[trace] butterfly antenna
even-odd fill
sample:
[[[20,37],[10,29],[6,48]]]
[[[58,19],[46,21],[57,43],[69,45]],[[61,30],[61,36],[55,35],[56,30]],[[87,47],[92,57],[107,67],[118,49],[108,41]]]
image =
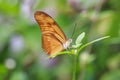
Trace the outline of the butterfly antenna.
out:
[[[77,24],[76,22],[74,26],[75,26],[73,29],[72,35],[71,38],[73,38],[75,34],[74,35],[77,25]]]

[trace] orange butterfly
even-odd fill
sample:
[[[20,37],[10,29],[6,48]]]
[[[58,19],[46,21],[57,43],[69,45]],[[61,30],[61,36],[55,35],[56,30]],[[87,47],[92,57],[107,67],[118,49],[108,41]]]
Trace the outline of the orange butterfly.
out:
[[[50,55],[56,54],[57,53],[65,49],[67,49],[72,41],[70,38],[68,41],[63,31],[62,30],[55,21],[54,19],[44,12],[40,11],[36,11],[34,15],[35,18],[39,25],[42,32],[42,46],[46,53]]]

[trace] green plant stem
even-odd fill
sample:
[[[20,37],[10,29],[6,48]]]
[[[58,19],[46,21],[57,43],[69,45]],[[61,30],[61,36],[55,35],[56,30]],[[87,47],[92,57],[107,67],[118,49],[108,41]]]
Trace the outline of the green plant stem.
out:
[[[74,62],[73,75],[73,79],[71,80],[78,80],[78,75],[80,70],[79,61],[79,56],[82,49],[88,46],[89,46],[89,45],[101,40],[108,38],[110,36],[107,36],[97,39],[85,44],[78,49],[77,48],[77,53],[74,53]]]
[[[79,66],[78,61],[78,54],[75,54],[74,57],[74,61],[73,74],[73,79],[71,80],[78,80],[78,64]]]
[[[106,37],[102,37],[97,39],[85,44],[86,45],[81,46],[78,50],[78,52],[79,54],[81,50],[86,47],[94,43],[104,39],[109,38],[109,36],[104,36]]]

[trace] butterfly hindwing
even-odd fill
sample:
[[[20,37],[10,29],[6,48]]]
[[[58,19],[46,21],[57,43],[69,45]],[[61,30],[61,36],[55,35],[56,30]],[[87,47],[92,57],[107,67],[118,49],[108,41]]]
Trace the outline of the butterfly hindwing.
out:
[[[45,49],[46,53],[48,53],[48,54],[53,54],[53,53],[56,53],[59,52],[63,50],[63,46],[62,46],[62,43],[59,42],[54,36],[52,36],[52,34],[47,35],[47,34],[42,36],[42,39],[43,39],[42,41],[43,41],[43,44],[42,47]],[[51,36],[50,36],[51,35]]]

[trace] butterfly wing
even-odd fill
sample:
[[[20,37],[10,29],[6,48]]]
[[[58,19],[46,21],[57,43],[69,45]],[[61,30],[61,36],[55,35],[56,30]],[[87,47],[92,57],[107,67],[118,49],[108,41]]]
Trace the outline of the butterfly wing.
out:
[[[63,45],[66,41],[67,40],[65,34],[64,33],[58,25],[54,20],[54,19],[47,14],[41,11],[37,11],[34,16],[35,16],[35,18],[38,23],[39,24],[42,31],[42,44],[44,49],[46,53],[51,54],[49,55],[62,51],[64,49],[63,46]]]

